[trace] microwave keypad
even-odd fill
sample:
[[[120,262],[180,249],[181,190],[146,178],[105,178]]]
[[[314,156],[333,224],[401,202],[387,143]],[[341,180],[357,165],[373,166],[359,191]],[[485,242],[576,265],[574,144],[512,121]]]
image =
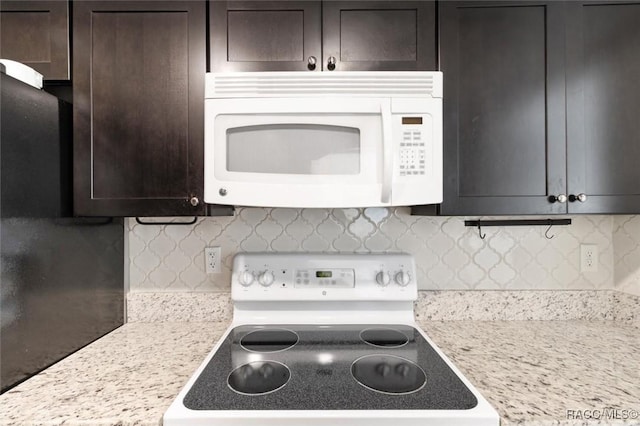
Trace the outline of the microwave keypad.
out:
[[[399,166],[400,176],[417,175],[424,175],[426,170],[425,163],[425,143],[420,130],[408,130],[403,132],[403,138],[400,144],[400,164]]]

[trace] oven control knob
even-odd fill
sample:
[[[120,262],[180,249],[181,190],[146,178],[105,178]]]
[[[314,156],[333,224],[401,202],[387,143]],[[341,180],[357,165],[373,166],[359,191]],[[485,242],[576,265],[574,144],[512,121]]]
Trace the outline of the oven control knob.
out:
[[[258,281],[259,279],[259,282],[262,286],[267,287],[271,285],[274,281],[274,274],[268,271],[266,271],[260,275]]]
[[[408,272],[404,271],[399,271],[395,276],[395,282],[399,285],[403,287],[408,285],[411,281],[411,276]]]
[[[376,274],[376,282],[381,286],[386,286],[390,283],[391,279],[389,273],[388,273],[384,271],[381,271]]]
[[[245,271],[241,273],[239,277],[239,281],[241,285],[246,287],[251,285],[252,284],[254,280],[254,276],[251,272]]]

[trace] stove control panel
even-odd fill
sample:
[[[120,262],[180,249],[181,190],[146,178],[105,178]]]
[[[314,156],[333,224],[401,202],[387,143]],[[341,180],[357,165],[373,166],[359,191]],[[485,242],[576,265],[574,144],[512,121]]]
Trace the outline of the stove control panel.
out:
[[[337,288],[353,288],[355,285],[355,273],[353,269],[325,269],[321,270],[315,269],[301,269],[295,271],[295,280],[294,287],[305,288],[320,288],[324,287]]]
[[[414,259],[411,255],[401,253],[395,254],[352,254],[300,253],[239,253],[234,259],[232,278],[232,296],[234,300],[253,301],[290,301],[294,300],[309,301],[327,300],[354,301],[409,301],[417,298],[417,288]]]

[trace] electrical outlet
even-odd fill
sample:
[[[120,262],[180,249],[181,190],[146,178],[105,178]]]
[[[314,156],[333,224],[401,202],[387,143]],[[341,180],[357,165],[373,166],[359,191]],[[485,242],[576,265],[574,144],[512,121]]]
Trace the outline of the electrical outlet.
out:
[[[221,247],[205,247],[205,265],[207,274],[214,274],[221,272],[220,262],[221,264]]]
[[[580,268],[581,272],[598,272],[598,249],[597,245],[593,244],[582,244],[580,247],[580,253],[581,257],[580,262]]]

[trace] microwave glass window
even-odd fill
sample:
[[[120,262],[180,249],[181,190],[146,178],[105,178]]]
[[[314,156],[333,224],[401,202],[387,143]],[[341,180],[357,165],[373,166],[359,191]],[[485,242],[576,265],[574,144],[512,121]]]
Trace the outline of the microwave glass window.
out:
[[[231,172],[312,175],[352,175],[360,173],[360,132],[358,128],[313,124],[264,124],[227,129],[227,170]]]

